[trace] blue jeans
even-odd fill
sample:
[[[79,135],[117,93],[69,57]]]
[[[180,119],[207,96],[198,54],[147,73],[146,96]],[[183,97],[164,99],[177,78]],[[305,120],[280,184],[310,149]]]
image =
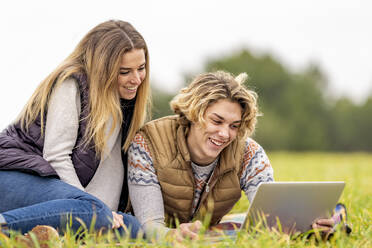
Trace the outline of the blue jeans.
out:
[[[72,219],[72,224],[71,229],[76,231],[81,225],[75,218],[81,219],[89,228],[91,225],[93,216],[95,216],[95,229],[97,230],[102,228],[111,229],[113,216],[111,210],[101,201],[95,197],[72,186],[56,178],[48,178],[16,171],[0,171],[0,221],[5,220],[5,227],[11,230],[16,230],[25,233],[29,231],[37,225],[48,225],[61,230],[65,229],[67,223]],[[140,228],[140,224],[134,216],[118,212],[123,216],[125,225],[131,230],[131,237],[135,238]],[[119,232],[124,233],[123,228],[119,228]]]

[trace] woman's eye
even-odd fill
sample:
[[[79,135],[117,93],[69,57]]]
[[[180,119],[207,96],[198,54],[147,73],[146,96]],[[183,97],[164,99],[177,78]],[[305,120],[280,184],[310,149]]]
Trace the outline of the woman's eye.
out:
[[[145,69],[145,66],[141,67],[137,70],[139,70],[141,71]]]
[[[130,72],[128,71],[120,71],[120,74],[122,75],[126,75]]]

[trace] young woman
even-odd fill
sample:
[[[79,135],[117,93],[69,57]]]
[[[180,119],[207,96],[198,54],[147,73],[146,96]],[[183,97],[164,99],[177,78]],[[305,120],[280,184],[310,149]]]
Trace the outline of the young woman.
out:
[[[80,225],[78,219],[83,220],[88,227],[95,215],[95,228],[121,228],[125,225],[132,230],[131,236],[136,236],[139,229],[138,221],[130,214],[124,214],[129,208],[129,201],[127,185],[127,149],[136,132],[145,121],[150,101],[149,70],[149,58],[147,46],[141,34],[129,23],[118,20],[112,20],[100,24],[92,29],[80,42],[75,49],[37,88],[17,120],[0,134],[0,230],[11,229],[25,233],[37,225],[47,225],[57,228],[63,229],[71,218],[72,228],[76,230]]]

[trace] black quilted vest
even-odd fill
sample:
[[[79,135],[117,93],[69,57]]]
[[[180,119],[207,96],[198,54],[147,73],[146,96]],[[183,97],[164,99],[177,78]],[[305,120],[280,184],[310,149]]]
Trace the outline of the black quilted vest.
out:
[[[12,124],[0,133],[0,170],[18,170],[43,176],[51,176],[58,177],[57,173],[43,157],[44,138],[41,134],[40,121],[40,115],[29,127],[28,132],[23,131],[18,123]],[[72,76],[78,83],[80,93],[81,109],[77,140],[71,155],[72,161],[81,184],[85,187],[90,181],[94,175],[100,161],[96,156],[93,142],[87,146],[83,146],[83,137],[86,127],[86,118],[89,110],[88,105],[89,93],[87,80],[84,74]]]

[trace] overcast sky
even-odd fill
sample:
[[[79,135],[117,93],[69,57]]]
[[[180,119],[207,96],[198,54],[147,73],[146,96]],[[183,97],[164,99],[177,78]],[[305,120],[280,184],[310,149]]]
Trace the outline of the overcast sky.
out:
[[[200,72],[202,66],[209,57],[216,57],[245,47],[259,53],[270,52],[293,70],[299,70],[312,61],[318,63],[327,75],[332,92],[336,95],[347,95],[360,103],[372,90],[372,27],[372,2],[357,0],[279,0],[243,0],[239,1],[197,0],[178,1],[174,0],[133,0],[77,1],[79,0],[49,1],[34,0],[30,1],[14,1],[2,2],[0,9],[0,70],[1,74],[0,93],[0,130],[16,117],[40,81],[58,65],[73,49],[81,38],[92,28],[99,23],[111,19],[121,19],[131,22],[147,41],[150,53],[151,77],[159,88],[171,91],[178,90],[185,72]]]

